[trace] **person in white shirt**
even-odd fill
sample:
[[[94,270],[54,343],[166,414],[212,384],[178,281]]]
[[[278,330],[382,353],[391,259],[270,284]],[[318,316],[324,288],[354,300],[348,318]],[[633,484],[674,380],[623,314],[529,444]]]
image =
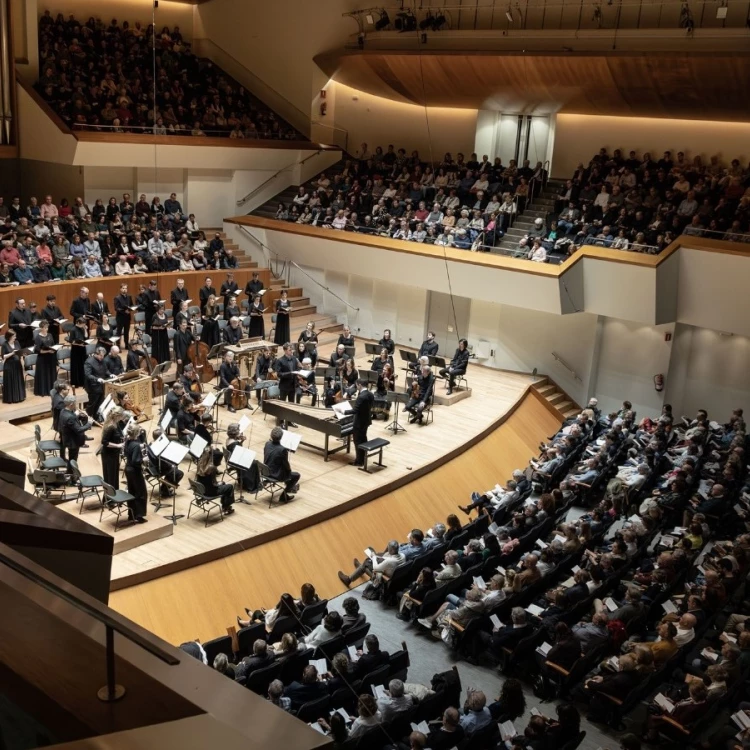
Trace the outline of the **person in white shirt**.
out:
[[[602,185],[601,191],[596,197],[594,201],[594,206],[599,207],[603,212],[609,204],[610,200],[610,195],[607,189],[607,185]]]
[[[131,243],[132,251],[137,254],[141,254],[147,250],[148,246],[147,242],[144,240],[140,231],[136,231],[134,235],[133,239]]]
[[[160,232],[157,230],[147,244],[149,253],[154,257],[160,257],[164,255],[165,249],[163,241],[162,241]]]
[[[697,620],[695,616],[689,613],[684,613],[677,622],[677,634],[675,637],[675,641],[680,648],[692,642],[695,638],[695,632],[694,628],[697,623]]]
[[[378,700],[377,705],[380,712],[383,722],[389,722],[396,718],[399,714],[410,710],[414,705],[414,700],[412,696],[405,694],[404,687],[404,683],[400,680],[394,679],[389,682],[388,689],[388,696]]]
[[[118,261],[115,265],[114,272],[117,275],[129,275],[133,273],[132,269],[127,260],[125,255],[121,255],[118,257]]]
[[[85,249],[88,256],[94,256],[97,260],[101,260],[101,251],[99,243],[95,236],[94,232],[89,232],[87,240],[83,243]]]
[[[99,264],[94,256],[91,255],[84,261],[83,265],[84,277],[91,278],[101,277],[102,273]]]
[[[399,549],[399,543],[395,539],[388,542],[386,551],[381,555],[377,555],[372,548],[368,548],[371,553],[362,564],[355,560],[356,566],[354,572],[349,576],[345,575],[342,571],[337,572],[339,579],[348,587],[351,583],[367,573],[375,579],[381,579],[383,574],[390,576],[396,568],[405,562],[405,556]]]
[[[406,220],[402,220],[400,224],[399,229],[393,234],[393,238],[396,239],[409,240],[412,238],[412,234],[408,227],[408,223]]]
[[[200,230],[200,228],[194,214],[190,214],[185,226],[186,231],[191,235],[197,236]]]
[[[33,230],[35,238],[39,241],[46,240],[50,235],[50,229],[46,225],[43,218],[40,217],[37,221],[37,223],[34,227]]]
[[[320,624],[309,634],[299,641],[299,650],[304,650],[308,648],[316,648],[321,645],[336,638],[341,632],[343,624],[343,619],[339,612],[334,611],[328,613]]]
[[[338,211],[332,222],[332,226],[334,229],[341,230],[345,229],[347,222],[344,210],[343,209]]]
[[[545,248],[540,244],[539,240],[535,240],[532,246],[527,255],[527,258],[535,262],[543,263],[547,262],[547,252]]]

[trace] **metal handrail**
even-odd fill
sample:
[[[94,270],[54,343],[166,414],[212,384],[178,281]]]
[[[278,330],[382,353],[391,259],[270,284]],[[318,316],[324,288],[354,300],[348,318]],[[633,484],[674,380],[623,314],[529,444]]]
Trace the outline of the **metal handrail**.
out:
[[[576,381],[583,382],[581,378],[575,371],[560,355],[553,351],[551,353],[554,359],[557,361],[571,373]]]
[[[296,262],[281,256],[275,251],[269,247],[261,240],[244,226],[238,225],[241,231],[243,231],[265,251],[276,256],[277,263],[283,262],[285,270],[289,267],[293,266],[325,291],[332,295],[342,302],[348,307],[359,312],[360,308],[352,304],[334,292],[328,287],[321,283],[307,272]]]
[[[268,184],[270,182],[276,179],[279,175],[296,167],[305,164],[308,160],[321,154],[323,149],[318,149],[317,151],[301,160],[292,163],[280,169],[251,191],[241,199],[236,201],[236,206],[241,207],[246,203]]]

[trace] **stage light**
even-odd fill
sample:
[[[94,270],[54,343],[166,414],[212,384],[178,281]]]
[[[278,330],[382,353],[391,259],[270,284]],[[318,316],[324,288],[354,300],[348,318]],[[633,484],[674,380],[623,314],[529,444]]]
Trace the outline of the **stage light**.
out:
[[[432,23],[432,27],[433,31],[437,31],[441,29],[446,23],[446,16],[439,13],[434,19]]]
[[[417,29],[417,20],[411,11],[402,11],[397,14],[397,17],[393,25],[400,33],[414,31]]]
[[[379,20],[375,24],[375,28],[377,31],[381,31],[390,25],[390,20],[388,15],[386,11],[383,11]]]
[[[431,27],[434,28],[434,23],[435,19],[430,13],[428,16],[419,23],[420,30],[424,31]]]
[[[374,19],[372,15],[368,13],[365,17],[366,22],[370,25],[373,25],[374,23]]]

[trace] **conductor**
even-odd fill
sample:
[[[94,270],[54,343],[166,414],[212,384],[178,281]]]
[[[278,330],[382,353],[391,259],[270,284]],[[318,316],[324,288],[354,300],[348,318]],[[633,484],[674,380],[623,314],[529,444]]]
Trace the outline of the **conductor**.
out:
[[[271,432],[269,441],[264,446],[264,463],[268,468],[268,475],[275,480],[285,483],[285,488],[280,497],[280,502],[288,502],[299,489],[300,474],[291,470],[287,449],[280,444],[284,431],[279,427],[275,427]]]
[[[365,452],[358,447],[367,441],[367,431],[372,421],[371,416],[371,411],[374,401],[374,396],[372,392],[368,390],[367,385],[368,381],[364,379],[357,379],[357,397],[352,406],[352,412],[354,416],[353,425],[353,438],[356,449],[356,459],[351,465],[363,467]]]

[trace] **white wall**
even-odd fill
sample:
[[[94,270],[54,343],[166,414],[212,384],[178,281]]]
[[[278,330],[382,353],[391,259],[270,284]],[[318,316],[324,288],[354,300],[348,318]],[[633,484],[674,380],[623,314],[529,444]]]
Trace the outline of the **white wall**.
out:
[[[600,400],[600,408],[606,412],[619,409],[624,399],[630,400],[639,417],[658,414],[664,402],[665,391],[659,393],[654,389],[653,376],[659,373],[667,376],[672,349],[672,342],[665,342],[665,334],[674,334],[674,324],[651,326],[609,318],[600,318],[598,357],[592,373],[592,392]]]
[[[601,147],[607,147],[610,152],[617,147],[623,150],[625,157],[630,150],[636,150],[639,156],[648,150],[657,160],[666,149],[675,154],[682,149],[688,160],[700,154],[705,162],[714,154],[719,154],[728,165],[732,158],[739,158],[742,163],[747,163],[750,152],[750,123],[654,118],[619,117],[565,114],[557,114],[554,157],[550,174],[556,177],[569,177],[581,161],[585,166]]]
[[[451,152],[455,158],[456,152],[463,152],[467,157],[474,149],[477,124],[477,111],[466,109],[426,108],[417,105],[397,102],[381,97],[374,96],[333,81],[327,85],[328,114],[326,120],[337,127],[348,131],[349,152],[355,152],[362,142],[367,142],[372,151],[378,145],[385,149],[388,144],[405,148],[409,154],[413,149],[419,150],[421,158],[440,162],[445,152]]]
[[[140,194],[145,193],[149,202],[156,196],[160,197],[162,205],[170,196],[172,192],[176,193],[177,200],[181,203],[183,210],[187,210],[185,198],[185,185],[187,170],[171,168],[159,168],[139,167],[136,171],[136,201]]]
[[[122,199],[123,193],[129,193],[134,203],[139,199],[136,193],[136,169],[125,167],[84,167],[84,200],[92,209],[96,199],[101,199],[106,204],[110,197],[114,196],[119,203]]]
[[[476,300],[472,301],[468,336],[469,342],[476,348],[480,346],[489,354],[488,359],[478,360],[483,364],[504,369],[530,372],[535,368],[541,373],[549,376],[578,403],[585,401],[589,386],[589,377],[597,320],[596,316],[583,313],[562,316],[527,310],[512,306]],[[560,355],[578,374],[582,381],[576,380],[552,355],[553,351]]]
[[[235,213],[236,207],[232,201],[233,193],[232,183],[233,173],[228,170],[188,170],[186,179],[184,209],[191,213],[195,213],[200,227],[222,227],[224,218]]]

